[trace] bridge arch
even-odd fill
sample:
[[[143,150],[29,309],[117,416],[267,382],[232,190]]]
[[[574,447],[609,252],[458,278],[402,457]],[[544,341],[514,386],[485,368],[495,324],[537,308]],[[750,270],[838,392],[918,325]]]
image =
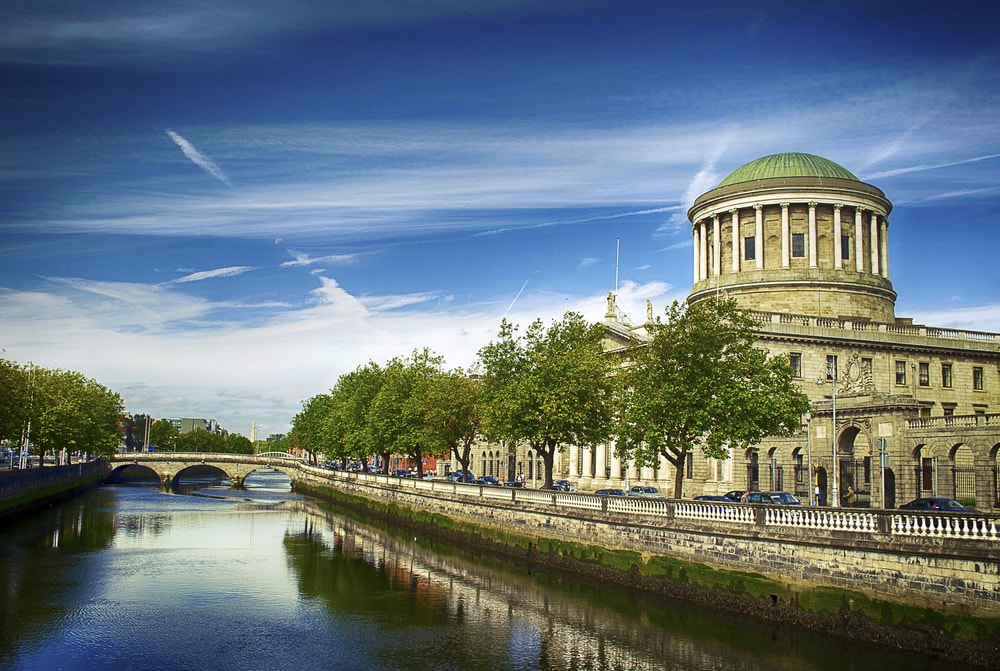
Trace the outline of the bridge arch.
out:
[[[252,472],[270,469],[281,472],[288,476],[293,484],[299,479],[299,459],[284,453],[269,453],[265,455],[208,454],[200,453],[143,454],[119,454],[109,460],[113,470],[107,479],[114,482],[126,468],[143,467],[155,473],[160,485],[166,490],[175,490],[180,478],[193,467],[208,467],[229,478],[231,488],[242,489],[246,478]]]

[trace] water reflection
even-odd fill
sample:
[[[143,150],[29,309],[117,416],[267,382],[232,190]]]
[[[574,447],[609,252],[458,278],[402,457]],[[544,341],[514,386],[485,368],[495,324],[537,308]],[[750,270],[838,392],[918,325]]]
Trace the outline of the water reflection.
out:
[[[0,669],[265,669],[541,669],[555,671],[591,669],[857,669],[931,669],[934,661],[896,655],[852,643],[737,620],[683,605],[673,606],[606,591],[477,556],[397,530],[368,525],[321,509],[290,492],[281,474],[261,473],[249,479],[245,489],[233,490],[217,484],[199,488],[196,496],[162,492],[158,487],[108,487],[34,517],[0,535],[0,571],[3,577],[3,618],[0,630]]]

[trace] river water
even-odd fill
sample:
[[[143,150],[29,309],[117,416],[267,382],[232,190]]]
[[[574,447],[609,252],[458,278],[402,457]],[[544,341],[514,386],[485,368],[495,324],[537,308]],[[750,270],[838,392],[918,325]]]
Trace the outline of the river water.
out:
[[[402,533],[371,526],[321,510],[289,491],[286,475],[268,473],[249,478],[245,491],[204,485],[190,494],[168,494],[154,487],[107,486],[33,516],[0,534],[0,584],[2,588],[0,670],[208,670],[450,670],[723,669],[819,671],[920,670],[940,668],[940,662],[702,610],[605,591],[479,557]]]

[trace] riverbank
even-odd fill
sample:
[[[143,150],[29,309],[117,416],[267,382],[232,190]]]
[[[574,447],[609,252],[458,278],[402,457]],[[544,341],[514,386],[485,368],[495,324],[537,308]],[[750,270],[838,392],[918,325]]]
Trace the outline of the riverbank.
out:
[[[321,484],[300,482],[295,490],[366,518],[382,519],[387,525],[400,527],[480,553],[503,557],[533,567],[561,573],[570,579],[601,584],[610,589],[641,592],[732,613],[897,649],[985,668],[995,668],[1000,660],[1000,620],[947,613],[875,599],[859,592],[832,588],[819,588],[781,582],[756,573],[722,570],[664,556],[605,548],[587,542],[546,537],[499,525],[482,524],[439,512],[410,507],[397,501],[379,500],[341,491]]]
[[[0,471],[0,528],[36,511],[59,502],[67,500],[85,491],[102,483],[108,469],[104,461],[99,460],[77,464]]]

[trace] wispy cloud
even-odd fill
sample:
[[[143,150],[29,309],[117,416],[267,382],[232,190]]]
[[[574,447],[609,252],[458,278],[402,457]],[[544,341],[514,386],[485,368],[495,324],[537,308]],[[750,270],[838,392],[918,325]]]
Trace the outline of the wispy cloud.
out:
[[[507,307],[504,314],[508,314],[511,310],[524,291],[528,284],[529,278],[526,278],[522,286],[517,293],[511,302]]]
[[[214,278],[237,276],[255,269],[250,266],[235,266],[205,271],[194,272],[171,281],[170,283],[178,284],[201,281]]]
[[[359,258],[360,254],[342,254],[315,256],[293,250],[288,250],[294,260],[282,262],[279,266],[283,268],[307,266],[322,263],[344,264],[354,262]]]
[[[193,163],[218,180],[228,186],[232,187],[232,183],[222,170],[210,159],[202,153],[183,137],[168,128],[165,132],[171,139]]]
[[[932,164],[923,164],[878,172],[865,175],[863,179],[868,180],[878,179],[893,176],[957,166],[993,159],[1000,158],[1000,154],[990,154],[961,160]]]

